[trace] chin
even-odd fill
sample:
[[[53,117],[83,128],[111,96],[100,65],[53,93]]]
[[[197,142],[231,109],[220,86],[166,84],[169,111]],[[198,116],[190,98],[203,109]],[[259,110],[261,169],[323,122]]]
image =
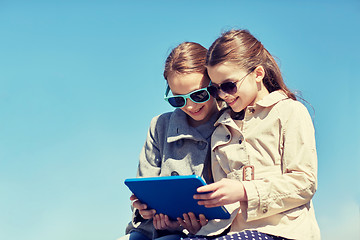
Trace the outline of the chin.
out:
[[[200,122],[204,120],[206,118],[204,117],[195,117],[197,118],[193,118],[193,120]]]
[[[230,108],[232,109],[232,111],[237,113],[242,111],[244,108],[241,106],[234,106]]]

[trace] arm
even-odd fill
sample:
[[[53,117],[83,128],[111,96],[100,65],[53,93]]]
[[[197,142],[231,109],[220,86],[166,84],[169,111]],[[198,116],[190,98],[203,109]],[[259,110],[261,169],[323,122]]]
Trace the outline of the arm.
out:
[[[167,125],[162,125],[161,116],[152,119],[145,143],[141,151],[139,158],[139,162],[137,174],[138,177],[148,177],[159,176],[161,171],[162,155],[161,146],[163,146],[163,142],[166,141],[166,131],[157,131],[159,127],[167,127]]]
[[[161,137],[157,131],[156,127],[158,123],[161,116],[152,118],[150,126],[147,135],[146,141],[140,153],[137,174],[138,177],[154,176],[158,176],[160,174],[161,166],[161,148],[160,148],[162,141]],[[134,228],[139,228],[145,231],[150,233],[153,231],[153,227],[152,218],[155,214],[153,209],[147,209],[147,206],[143,205],[135,196],[131,196],[132,206],[133,211],[132,224],[128,227],[127,232]]]
[[[243,182],[248,198],[247,212],[246,213],[248,221],[263,218],[300,207],[305,207],[305,204],[309,204],[311,199],[315,193],[317,185],[317,159],[315,139],[315,134],[311,118],[305,106],[296,101],[294,104],[288,105],[278,113],[281,117],[281,129],[284,140],[280,144],[282,155],[281,161],[282,165],[282,175],[277,175],[257,180]]]
[[[168,113],[159,116],[152,119],[148,133],[146,141],[140,154],[139,164],[138,168],[137,177],[152,177],[161,175],[163,156],[163,148],[167,139],[167,129],[169,125],[168,122],[172,113]],[[141,203],[134,195],[133,207],[138,209],[137,213],[139,219],[151,220],[154,228],[158,230],[181,231],[180,224],[176,221],[171,221],[166,215],[162,214],[156,214],[156,211],[153,209],[147,209],[146,204]]]
[[[220,181],[204,186],[198,188],[197,191],[203,194],[198,194],[194,195],[194,199],[199,199],[198,204],[209,208],[213,207],[222,206],[238,202],[247,201],[247,195],[245,189],[241,181],[226,178],[220,179]],[[205,193],[209,191],[211,193]]]
[[[281,122],[282,140],[279,147],[281,154],[282,174],[278,174],[260,179],[256,179],[251,181],[241,181],[241,179],[236,179],[236,174],[232,175],[233,179],[226,179],[227,175],[217,161],[213,161],[213,171],[217,171],[221,172],[223,176],[218,178],[219,182],[198,189],[198,192],[215,191],[211,193],[203,195],[198,195],[194,198],[205,200],[198,203],[208,206],[217,206],[238,201],[244,202],[247,211],[243,212],[244,218],[250,221],[266,217],[299,207],[305,207],[310,201],[316,190],[317,160],[314,133],[314,131],[311,119],[305,107],[298,102],[296,102],[277,114],[281,115]]]

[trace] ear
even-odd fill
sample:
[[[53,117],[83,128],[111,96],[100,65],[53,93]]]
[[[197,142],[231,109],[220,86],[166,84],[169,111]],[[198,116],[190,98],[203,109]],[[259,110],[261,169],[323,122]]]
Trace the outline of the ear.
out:
[[[264,66],[259,65],[261,66],[256,67],[254,71],[255,75],[256,82],[260,82],[258,83],[262,82],[262,81],[265,76],[265,71],[263,67]]]

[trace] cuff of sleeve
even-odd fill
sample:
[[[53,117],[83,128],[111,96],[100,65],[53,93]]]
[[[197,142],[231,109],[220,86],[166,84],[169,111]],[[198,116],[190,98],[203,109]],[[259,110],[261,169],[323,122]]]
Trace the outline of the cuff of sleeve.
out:
[[[246,192],[248,200],[247,203],[246,217],[245,215],[244,218],[247,221],[256,218],[260,204],[260,199],[259,194],[255,185],[253,181],[243,181],[242,183]]]
[[[142,217],[139,212],[138,209],[136,209],[133,214],[133,219],[132,221],[134,225],[135,225],[144,221],[146,219],[142,218]]]

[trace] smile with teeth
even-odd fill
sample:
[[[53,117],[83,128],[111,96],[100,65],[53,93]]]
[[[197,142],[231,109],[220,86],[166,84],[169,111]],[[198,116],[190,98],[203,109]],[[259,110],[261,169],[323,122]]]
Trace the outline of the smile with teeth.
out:
[[[201,111],[203,107],[202,105],[202,107],[195,111],[191,111],[191,113],[195,114]]]

